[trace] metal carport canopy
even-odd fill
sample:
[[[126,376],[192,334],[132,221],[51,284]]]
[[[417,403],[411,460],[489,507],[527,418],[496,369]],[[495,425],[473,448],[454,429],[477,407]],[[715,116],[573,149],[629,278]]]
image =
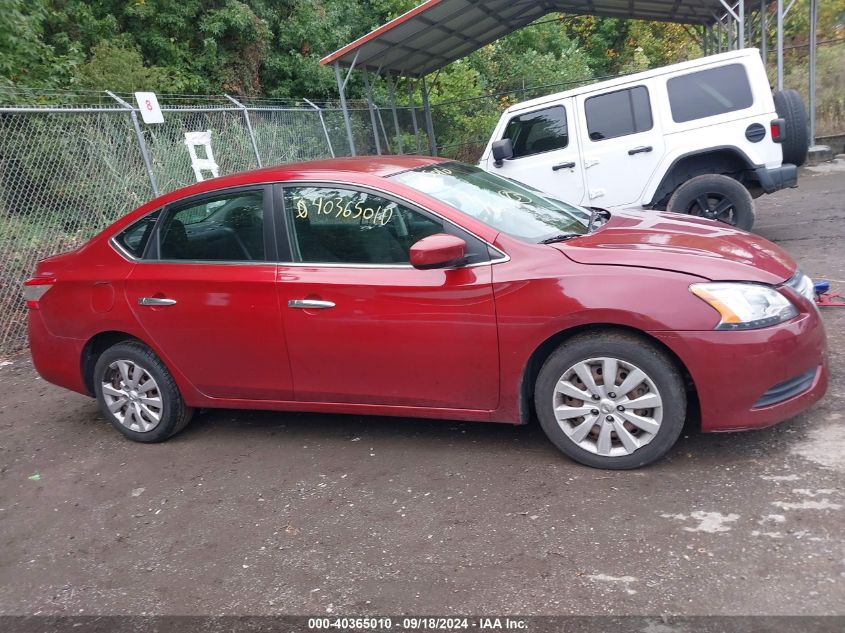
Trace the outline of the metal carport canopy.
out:
[[[713,25],[726,13],[726,3],[721,0],[584,0],[427,0],[415,8],[322,59],[321,65],[336,64],[397,76],[421,77],[445,66],[513,31],[523,27],[549,13],[558,12],[703,25]],[[740,11],[760,4],[760,0],[746,0]],[[731,0],[730,5],[737,6],[736,0]]]

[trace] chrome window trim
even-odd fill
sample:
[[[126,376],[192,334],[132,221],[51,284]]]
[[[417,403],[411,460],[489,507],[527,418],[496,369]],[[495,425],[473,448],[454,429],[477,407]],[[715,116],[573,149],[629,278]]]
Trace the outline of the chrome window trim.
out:
[[[217,194],[236,188],[271,185],[288,186],[317,185],[321,184],[338,185],[368,190],[378,195],[397,199],[413,207],[421,208],[426,212],[448,223],[478,240],[500,256],[484,262],[479,262],[460,267],[468,268],[505,263],[511,260],[509,255],[475,233],[444,216],[405,197],[367,184],[359,184],[336,180],[275,180],[214,190],[172,202],[152,210],[135,221],[140,221],[148,215],[176,203],[181,203],[194,197]],[[201,260],[184,260],[146,259],[135,257],[123,248],[116,238],[123,231],[119,231],[107,240],[114,250],[125,259],[136,264],[154,264],[158,263],[195,265],[199,264],[222,265],[280,265],[294,267],[329,268],[396,269],[415,269],[411,264],[358,264],[303,262],[287,262],[268,260],[261,261]]]

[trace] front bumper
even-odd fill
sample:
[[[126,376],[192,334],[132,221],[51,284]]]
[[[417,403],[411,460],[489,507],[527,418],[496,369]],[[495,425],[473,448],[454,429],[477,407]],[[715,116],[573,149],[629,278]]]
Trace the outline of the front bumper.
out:
[[[787,163],[777,168],[773,168],[759,167],[754,170],[756,177],[760,185],[767,194],[773,193],[778,190],[797,186],[798,176],[798,170],[795,165]]]
[[[651,332],[653,336],[671,348],[685,365],[695,385],[700,407],[702,430],[708,432],[744,430],[769,426],[795,416],[822,398],[827,388],[828,366],[824,328],[817,310],[811,310],[781,325],[748,331]]]

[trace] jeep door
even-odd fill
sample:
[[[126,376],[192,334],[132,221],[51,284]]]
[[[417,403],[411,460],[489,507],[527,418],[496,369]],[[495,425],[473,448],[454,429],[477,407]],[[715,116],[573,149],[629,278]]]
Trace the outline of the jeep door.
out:
[[[594,93],[577,96],[579,122],[583,144],[583,158],[587,187],[581,203],[585,206],[594,206],[610,208],[638,204],[665,151],[659,115],[654,109],[654,100],[644,84]]]
[[[524,183],[563,201],[578,205],[584,196],[584,180],[577,135],[575,132],[574,99],[568,98],[535,108],[529,111],[516,112],[508,121],[498,140],[510,138],[513,144],[513,157],[504,161],[500,167],[496,167],[491,156],[486,170]]]

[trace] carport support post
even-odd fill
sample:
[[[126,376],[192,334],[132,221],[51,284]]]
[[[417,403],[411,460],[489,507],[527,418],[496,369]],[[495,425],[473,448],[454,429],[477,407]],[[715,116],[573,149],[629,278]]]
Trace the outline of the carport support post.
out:
[[[345,83],[342,77],[339,62],[334,63],[336,77],[343,116],[347,134],[350,152],[350,156],[356,156],[356,152],[350,119],[345,96]]]
[[[738,0],[737,4],[732,7],[727,0],[719,0],[726,11],[726,19],[728,23],[729,31],[729,49],[737,50],[743,48],[745,44],[745,0]]]
[[[379,133],[375,113],[373,106],[373,99],[370,81],[368,71],[363,67],[363,75],[367,96],[368,107],[373,131],[377,155],[381,155],[381,146],[379,138]]]
[[[404,151],[398,117],[395,90],[395,84],[392,75],[388,72],[387,77],[386,75],[389,90],[390,102],[392,112],[392,116],[396,135],[397,152],[401,155],[405,152]]]
[[[128,110],[132,124],[134,129],[141,153],[143,162],[149,178],[153,195],[158,198],[159,192],[156,179],[151,165],[151,161],[146,146],[144,136],[139,124],[137,114],[134,108],[128,103],[110,91],[105,92],[122,106]]]
[[[761,56],[765,68],[768,69],[767,33],[767,0],[761,0],[760,15],[760,46]]]
[[[412,81],[409,77],[407,80],[407,89],[411,116],[416,145],[416,150],[417,154],[422,154],[421,144],[419,135],[419,131],[415,105],[414,93]]]
[[[816,142],[816,71],[817,37],[817,31],[818,9],[817,0],[810,0],[809,44],[809,134],[811,146],[815,146]]]
[[[754,22],[753,15],[750,10],[746,16],[745,14],[744,20],[746,27],[746,38],[745,42],[747,46],[752,46],[753,38],[753,32]]]
[[[424,74],[422,77],[422,94],[426,126],[429,142],[430,156],[437,157],[437,149],[432,117],[426,80]]]
[[[777,90],[782,92],[784,84],[783,80],[784,68],[784,57],[783,53],[784,39],[784,26],[783,22],[784,16],[784,11],[783,0],[777,0],[777,39],[776,43],[777,57]]]

